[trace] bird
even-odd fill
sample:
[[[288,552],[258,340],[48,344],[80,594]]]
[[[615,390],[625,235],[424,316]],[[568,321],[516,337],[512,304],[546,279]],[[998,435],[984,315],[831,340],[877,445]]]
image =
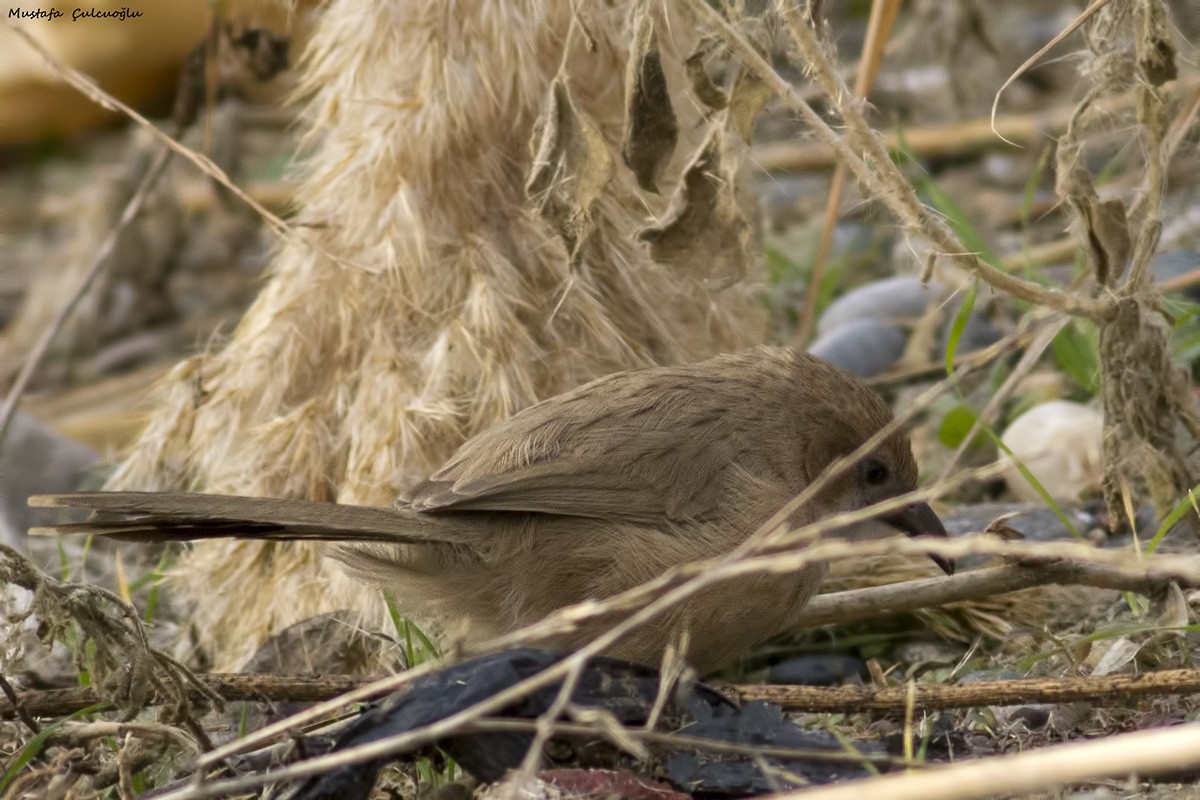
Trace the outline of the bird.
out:
[[[467,645],[523,628],[566,606],[613,597],[686,564],[726,556],[836,461],[855,452],[894,420],[889,406],[855,375],[813,356],[787,347],[763,346],[681,365],[650,367],[611,374],[530,406],[469,439],[433,474],[404,492],[390,509],[288,499],[149,492],[76,492],[32,497],[30,505],[91,509],[91,521],[57,526],[59,532],[101,533],[135,541],[191,540],[219,537],[336,541],[333,553],[358,578],[389,591],[403,613],[465,623]],[[801,609],[815,595],[827,565],[815,560],[790,573],[745,575],[712,584],[621,637],[603,654],[654,666],[670,645],[679,645],[688,664],[703,675],[720,669],[757,644],[791,630]],[[797,527],[842,512],[858,510],[917,489],[918,472],[908,435],[898,427],[790,515],[789,524]],[[873,519],[831,530],[825,536],[855,539],[891,532],[946,537],[946,530],[928,504],[916,501]],[[597,617],[538,641],[538,646],[575,650],[612,625],[614,619]],[[948,575],[954,564],[932,555]]]

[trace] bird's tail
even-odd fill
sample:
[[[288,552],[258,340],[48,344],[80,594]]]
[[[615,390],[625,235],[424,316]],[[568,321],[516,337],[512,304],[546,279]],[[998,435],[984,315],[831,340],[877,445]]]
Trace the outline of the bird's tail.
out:
[[[285,540],[318,540],[344,542],[373,542],[399,544],[466,543],[455,525],[444,519],[403,508],[381,508],[299,500],[184,493],[126,492],[80,492],[31,496],[28,505],[92,511],[91,519],[36,529],[37,533],[98,534],[129,541],[185,541],[214,538]]]

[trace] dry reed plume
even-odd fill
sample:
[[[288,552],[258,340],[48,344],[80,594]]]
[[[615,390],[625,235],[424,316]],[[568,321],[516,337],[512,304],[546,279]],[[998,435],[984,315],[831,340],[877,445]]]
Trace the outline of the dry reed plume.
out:
[[[678,145],[648,161],[626,142],[626,155],[640,167],[638,177],[619,162],[626,117],[623,81],[630,39],[648,40],[644,19],[634,38],[635,13],[603,3],[530,0],[460,2],[451,15],[441,0],[366,3],[335,0],[320,18],[302,66],[311,157],[304,161],[298,227],[333,260],[290,238],[281,245],[266,285],[225,347],[178,364],[161,389],[158,412],[108,485],[112,488],[199,491],[384,505],[443,461],[468,436],[540,399],[616,369],[689,360],[759,341],[764,335],[754,263],[692,261],[672,257],[672,242],[707,188],[713,215],[743,234],[736,244],[744,253],[750,227],[732,200],[740,142],[734,113],[716,113],[705,125],[701,104],[687,97],[682,60],[692,52],[691,26],[656,18],[663,65],[678,121]],[[269,632],[329,609],[354,608],[383,623],[383,603],[346,577],[312,545],[220,542],[198,545],[178,566],[175,583],[196,604],[195,625],[210,641],[217,668],[238,667]],[[667,205],[702,140],[706,143],[676,204]],[[657,220],[669,220],[651,237],[657,263],[637,235]],[[658,183],[661,195],[638,187]]]

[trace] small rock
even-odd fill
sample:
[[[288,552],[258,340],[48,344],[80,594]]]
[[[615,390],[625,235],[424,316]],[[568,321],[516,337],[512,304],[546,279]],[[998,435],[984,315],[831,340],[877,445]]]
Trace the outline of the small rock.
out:
[[[895,661],[906,664],[951,665],[957,663],[962,657],[965,651],[964,647],[955,643],[943,641],[928,640],[904,642],[895,647],[892,654]]]
[[[818,334],[823,335],[842,326],[866,319],[886,320],[895,323],[919,319],[926,311],[933,300],[939,296],[940,285],[933,283],[924,286],[916,276],[901,275],[873,282],[852,290],[833,301],[825,310],[817,324]]]
[[[1024,502],[1043,503],[1040,493],[1022,476],[1013,459],[1021,461],[1057,502],[1078,502],[1086,496],[1099,492],[1103,469],[1101,454],[1103,435],[1103,418],[1101,413],[1092,407],[1068,401],[1052,401],[1035,406],[1022,414],[1009,425],[1000,439],[1012,451],[1013,457],[1001,456],[1005,463],[1004,476],[1011,491]]]
[[[922,284],[916,276],[901,275],[869,283],[853,289],[832,302],[821,316],[817,325],[819,337],[810,350],[815,350],[819,346],[826,349],[852,347],[833,335],[845,328],[859,327],[860,335],[868,341],[873,337],[889,343],[879,348],[884,352],[872,359],[866,359],[866,353],[857,355],[856,363],[865,359],[867,364],[885,361],[888,365],[900,357],[895,354],[894,334],[884,334],[879,323],[886,323],[901,332],[931,311],[931,305],[943,298],[943,288],[937,283]],[[983,314],[976,310],[968,318],[957,347],[957,352],[964,354],[989,346],[1004,336]],[[961,299],[957,304],[952,302],[939,309],[940,348],[943,353],[949,340],[954,320],[961,305]],[[857,337],[847,334],[847,342],[858,342]],[[838,363],[834,358],[817,353],[828,360]],[[899,354],[904,351],[900,343]],[[876,374],[856,372],[861,375]]]
[[[772,684],[825,686],[837,685],[852,679],[866,679],[868,675],[867,664],[861,659],[853,656],[838,654],[827,654],[823,655],[808,655],[791,658],[771,666],[768,670],[766,680]]]
[[[1005,334],[990,321],[976,310],[968,316],[956,348],[956,354],[961,355],[977,351],[998,342]],[[953,327],[952,323],[958,313],[956,309],[952,314],[947,314],[947,322],[943,328],[940,341],[941,351],[945,352],[948,345]]]
[[[1054,706],[1049,704],[1030,703],[1011,706],[993,706],[989,707],[998,723],[1003,724],[1019,721],[1023,722],[1029,729],[1044,727],[1049,721]],[[964,675],[957,681],[961,684],[979,682],[1024,679],[1025,675],[1016,671],[997,668],[978,670]]]
[[[35,494],[63,492],[78,489],[85,476],[100,460],[99,454],[87,446],[66,437],[40,422],[28,413],[18,410],[12,420],[0,454],[0,541],[19,549],[24,548],[28,529],[33,526],[49,525],[62,519],[62,511],[54,509],[30,509],[27,504],[28,497]]]
[[[906,335],[888,321],[872,318],[854,320],[822,334],[809,348],[809,353],[845,369],[860,377],[867,378],[880,374],[900,359],[904,352],[906,341]]]
[[[1031,730],[1045,727],[1049,722],[1055,705],[1039,703],[1031,703],[1014,706],[1004,707],[992,707],[998,721],[1002,723],[1007,722],[1022,722],[1026,728]]]

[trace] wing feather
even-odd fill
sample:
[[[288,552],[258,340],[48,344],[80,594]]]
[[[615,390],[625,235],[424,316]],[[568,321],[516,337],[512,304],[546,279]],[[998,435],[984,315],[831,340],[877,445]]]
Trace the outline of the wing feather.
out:
[[[753,467],[751,472],[761,472],[764,466],[747,448],[757,438],[742,435],[748,409],[751,421],[767,387],[717,359],[675,368],[628,372],[609,376],[532,407],[472,438],[439,470],[399,498],[415,510],[430,513],[473,510],[531,512],[621,520],[647,524],[700,519],[713,514],[730,496],[730,482],[739,473],[730,463]],[[762,360],[761,350],[745,360],[746,367],[781,376],[787,372]]]

